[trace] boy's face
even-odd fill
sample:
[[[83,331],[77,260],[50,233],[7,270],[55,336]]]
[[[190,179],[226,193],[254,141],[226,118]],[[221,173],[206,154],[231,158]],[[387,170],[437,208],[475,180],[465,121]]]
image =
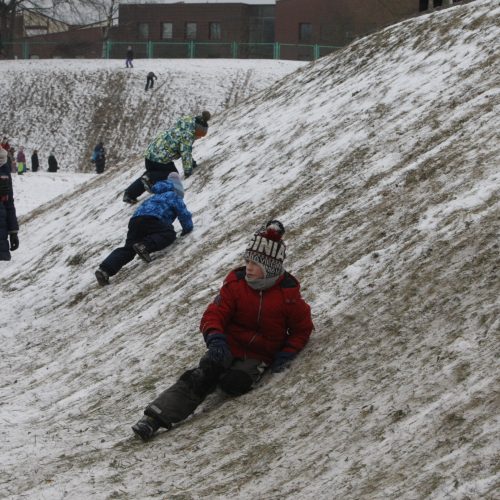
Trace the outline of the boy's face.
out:
[[[265,277],[264,274],[264,270],[259,265],[254,262],[250,260],[246,260],[246,273],[247,277],[251,280],[262,279]]]

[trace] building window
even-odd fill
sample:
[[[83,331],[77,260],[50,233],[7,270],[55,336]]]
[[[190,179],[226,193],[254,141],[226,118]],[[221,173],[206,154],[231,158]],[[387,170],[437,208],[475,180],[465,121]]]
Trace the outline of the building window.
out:
[[[195,40],[197,35],[197,23],[191,22],[187,22],[185,26],[185,38],[189,40]]]
[[[139,36],[144,39],[149,39],[149,24],[147,23],[140,23],[139,22],[138,27]]]
[[[209,39],[212,40],[220,40],[221,38],[221,24],[218,22],[210,22],[209,25]]]
[[[164,39],[172,39],[173,37],[173,23],[169,22],[164,22],[162,23],[162,27],[161,38]]]
[[[299,23],[299,41],[308,42],[312,41],[312,24],[310,23]]]

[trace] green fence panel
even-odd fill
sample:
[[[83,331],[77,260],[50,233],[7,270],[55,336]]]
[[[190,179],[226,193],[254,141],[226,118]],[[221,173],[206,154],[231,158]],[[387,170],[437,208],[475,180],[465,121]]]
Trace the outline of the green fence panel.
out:
[[[295,44],[267,43],[211,42],[197,42],[193,41],[177,42],[155,42],[151,41],[135,42],[104,40],[98,40],[90,42],[43,42],[26,39],[22,41],[6,43],[0,46],[0,57],[10,59],[49,58],[88,58],[125,59],[128,47],[131,46],[134,52],[134,58],[219,58],[316,60],[342,47],[336,46]]]

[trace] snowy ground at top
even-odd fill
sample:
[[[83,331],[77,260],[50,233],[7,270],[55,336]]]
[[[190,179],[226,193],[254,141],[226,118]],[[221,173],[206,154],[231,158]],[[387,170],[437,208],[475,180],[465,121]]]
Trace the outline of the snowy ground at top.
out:
[[[101,260],[123,240],[132,208],[121,203],[121,191],[143,168],[141,157],[118,158],[104,174],[73,184],[66,193],[21,215],[20,248],[0,269],[2,318],[0,364],[0,496],[5,498],[278,499],[495,499],[500,481],[498,403],[500,310],[499,253],[500,8],[496,0],[480,0],[404,22],[379,32],[298,70],[215,114],[209,135],[194,147],[201,168],[185,182],[186,201],[194,217],[195,231],[158,255],[150,265],[134,260],[103,289],[96,284],[93,272]],[[130,428],[147,404],[205,352],[198,328],[200,316],[230,269],[241,263],[241,254],[251,233],[268,218],[281,218],[287,229],[287,269],[301,279],[303,295],[311,305],[316,329],[307,347],[286,373],[265,377],[259,388],[235,400],[216,392],[185,422],[146,445],[133,438]],[[101,125],[121,141],[137,144],[137,131],[123,114]],[[51,177],[45,172],[15,179],[20,206]],[[55,124],[72,105],[63,100],[60,108],[46,108],[47,120]],[[52,137],[64,145],[81,130],[60,126]],[[115,80],[123,103],[137,91],[131,81]],[[78,86],[91,96],[98,82],[85,71]],[[197,92],[187,85],[171,102],[189,98]],[[57,78],[48,88],[60,89]]]

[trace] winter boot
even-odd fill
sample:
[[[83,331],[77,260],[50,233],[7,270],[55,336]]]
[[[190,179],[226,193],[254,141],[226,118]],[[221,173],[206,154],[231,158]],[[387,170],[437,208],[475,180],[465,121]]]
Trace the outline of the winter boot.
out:
[[[148,174],[146,173],[141,177],[141,181],[145,190],[149,193],[153,193],[152,189],[153,183]]]
[[[159,429],[160,425],[155,419],[149,416],[143,416],[137,423],[132,426],[132,430],[141,440],[146,441],[152,438],[155,432]]]
[[[152,259],[144,243],[137,243],[132,246],[134,250],[141,259],[147,263],[151,263]]]
[[[95,275],[98,282],[101,286],[109,285],[109,274],[101,268],[99,268],[95,271]]]
[[[124,203],[135,204],[139,201],[135,198],[133,198],[126,192],[125,192],[123,198]]]

